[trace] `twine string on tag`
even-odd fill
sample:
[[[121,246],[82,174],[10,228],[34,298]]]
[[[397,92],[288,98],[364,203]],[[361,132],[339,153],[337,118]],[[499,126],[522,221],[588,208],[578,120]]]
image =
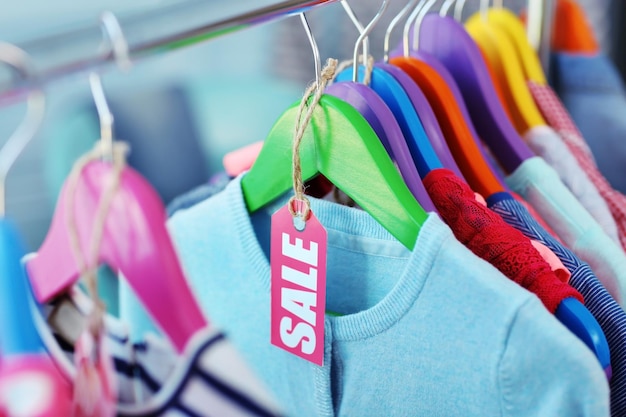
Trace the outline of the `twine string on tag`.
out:
[[[299,148],[307,128],[313,116],[314,111],[322,96],[326,86],[335,76],[338,61],[335,59],[329,59],[322,70],[319,85],[315,82],[308,87],[301,101],[296,122],[294,133],[294,139],[292,151],[292,169],[294,189],[294,197],[291,198],[288,204],[289,209],[292,216],[302,218],[305,222],[310,214],[310,202],[306,197],[304,192],[305,188],[302,173],[301,161],[299,152]]]
[[[113,149],[113,162],[114,168],[107,187],[98,204],[95,216],[93,228],[89,243],[87,256],[85,257],[81,247],[75,215],[75,196],[83,169],[92,161],[100,159],[110,152],[98,141],[94,149],[77,160],[67,180],[66,205],[66,221],[68,225],[70,245],[82,278],[85,280],[89,294],[94,302],[94,307],[89,317],[89,328],[93,335],[97,337],[105,309],[104,305],[99,297],[97,286],[97,266],[99,252],[102,241],[107,215],[113,199],[118,189],[121,178],[121,173],[126,164],[126,155],[129,147],[123,142],[115,142]]]
[[[99,296],[97,285],[97,270],[99,253],[109,209],[120,185],[122,172],[126,164],[127,145],[122,142],[113,142],[112,149],[110,142],[107,147],[99,140],[94,149],[76,161],[68,178],[65,204],[69,233],[70,245],[82,278],[86,281],[87,289],[94,303],[94,307],[87,318],[86,331],[79,339],[76,348],[77,374],[75,379],[72,417],[112,417],[115,413],[114,389],[115,383],[112,377],[112,363],[107,363],[107,355],[99,348],[103,340],[105,307]],[[106,189],[99,200],[94,219],[92,232],[88,244],[87,256],[83,254],[75,213],[75,198],[82,172],[89,163],[112,153],[113,170],[107,179]]]

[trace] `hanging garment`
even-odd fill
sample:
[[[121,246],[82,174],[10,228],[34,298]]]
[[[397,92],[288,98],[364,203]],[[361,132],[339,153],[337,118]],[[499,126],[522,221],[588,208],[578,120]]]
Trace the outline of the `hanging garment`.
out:
[[[544,86],[529,82],[531,92],[540,109],[552,127],[557,131],[576,159],[579,165],[588,176],[606,202],[611,213],[616,222],[622,247],[626,250],[626,196],[613,188],[597,167],[592,153],[582,135],[554,91],[548,86]]]
[[[621,304],[622,296],[626,290],[626,256],[620,247],[609,238],[600,226],[582,206],[563,184],[555,171],[540,157],[534,157],[525,161],[507,178],[507,182],[512,189],[519,194],[535,208],[575,254],[590,265],[592,269],[612,296]]]
[[[552,60],[552,85],[583,135],[592,151],[600,170],[614,188],[626,194],[626,149],[623,145],[626,134],[626,89],[617,70],[608,57],[602,54],[587,55],[555,53]]]
[[[280,416],[278,408],[221,331],[214,328],[208,328],[196,334],[186,347],[182,355],[178,356],[169,343],[163,339],[149,334],[139,343],[131,343],[129,327],[110,316],[105,316],[105,344],[114,362],[118,389],[117,416],[210,416],[214,415],[235,416]],[[74,346],[58,332],[54,332],[47,323],[51,320],[61,323],[67,332],[79,332],[93,304],[80,290],[73,288],[70,296],[61,297],[41,307],[32,297],[29,301],[31,313],[40,336],[54,362],[70,381],[76,374],[74,363]]]
[[[430,172],[424,179],[424,184],[440,215],[453,231],[458,240],[471,250],[475,254],[493,265],[507,277],[538,296],[548,310],[553,314],[562,300],[572,296],[583,303],[583,297],[565,282],[559,280],[545,260],[527,237],[503,221],[499,216],[477,201],[474,192],[452,172],[446,169],[438,169]]]
[[[230,183],[223,192],[171,218],[169,228],[198,299],[212,318],[222,325],[241,352],[292,416],[413,415],[479,416],[490,415],[608,415],[608,386],[598,362],[588,349],[547,312],[540,302],[460,244],[435,214],[430,214],[419,234],[415,252],[410,252],[364,211],[312,198],[312,210],[328,232],[327,309],[342,316],[326,315],[324,367],[317,366],[270,345],[270,318],[269,216],[285,199],[250,216],[243,199],[240,177]],[[545,363],[551,363],[551,372],[545,372]]]
[[[525,141],[534,152],[541,157],[557,172],[563,183],[567,187],[580,203],[598,223],[609,237],[621,246],[615,221],[605,201],[601,196],[598,190],[580,166],[564,142],[553,129],[547,126],[536,126],[528,131],[524,136]]]
[[[167,206],[168,217],[170,217],[179,210],[186,209],[214,195],[223,190],[232,178],[225,172],[219,172],[211,177],[207,183],[198,186],[174,198]]]
[[[612,377],[610,382],[611,396],[611,415],[616,416],[626,415],[626,314],[605,289],[586,263],[582,262],[576,255],[552,238],[528,213],[523,207],[506,193],[499,193],[487,199],[489,207],[501,216],[506,222],[519,230],[529,238],[538,240],[550,248],[562,261],[571,272],[570,284],[584,295],[586,308],[592,313],[602,328],[609,344],[611,355]]]

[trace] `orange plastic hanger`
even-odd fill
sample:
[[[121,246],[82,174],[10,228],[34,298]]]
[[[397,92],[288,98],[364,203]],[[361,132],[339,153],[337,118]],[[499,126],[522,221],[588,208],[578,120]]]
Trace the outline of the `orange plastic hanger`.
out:
[[[520,61],[512,43],[506,35],[496,25],[490,25],[486,19],[480,13],[476,13],[465,24],[466,29],[478,44],[489,62],[502,89],[516,129],[522,135],[534,127],[547,124],[536,105],[533,98],[528,89]]]
[[[563,52],[587,54],[595,54],[599,52],[599,46],[593,31],[581,6],[575,0],[557,0],[551,44],[553,50]]]
[[[409,31],[415,20],[415,28],[419,29],[420,24],[434,1],[429,2],[421,10],[417,0],[413,0],[393,19],[386,32],[384,49],[385,61],[399,68],[404,72],[419,86],[421,91],[426,97],[437,119],[449,148],[457,164],[471,188],[483,195],[491,195],[505,190],[505,186],[502,184],[486,162],[478,147],[479,140],[474,130],[470,128],[467,112],[462,111],[457,101],[457,97],[461,97],[460,93],[455,94],[448,85],[445,78],[441,76],[433,66],[441,67],[441,71],[445,71],[445,67],[437,61],[435,57],[417,50],[410,51]],[[405,25],[403,43],[404,55],[389,59],[389,43],[392,32],[396,24],[402,20],[413,9]],[[420,43],[414,40],[414,47]]]
[[[427,98],[436,115],[450,149],[459,167],[472,189],[482,195],[488,196],[505,190],[503,186],[484,159],[470,130],[452,92],[445,81],[436,70],[426,63],[411,57],[397,57],[390,60],[391,64],[399,67],[413,79]]]

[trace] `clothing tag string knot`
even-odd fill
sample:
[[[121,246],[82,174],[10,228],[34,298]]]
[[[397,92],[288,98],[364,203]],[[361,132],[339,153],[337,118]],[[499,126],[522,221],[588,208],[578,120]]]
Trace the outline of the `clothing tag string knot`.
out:
[[[300,104],[294,134],[294,140],[292,152],[292,159],[293,163],[292,167],[294,190],[294,195],[290,200],[288,204],[289,210],[294,219],[300,219],[302,222],[299,228],[296,224],[297,229],[304,229],[304,224],[308,219],[310,215],[310,203],[304,194],[305,188],[302,173],[301,161],[299,153],[299,149],[306,130],[313,116],[314,111],[322,96],[326,86],[335,76],[338,63],[337,59],[329,59],[322,70],[319,85],[316,81],[310,85],[305,92]]]
[[[103,341],[105,306],[99,297],[97,286],[97,275],[98,257],[109,209],[120,185],[122,172],[126,164],[127,145],[122,142],[114,142],[111,149],[99,141],[93,150],[76,161],[68,179],[66,198],[67,222],[71,247],[82,277],[86,283],[88,291],[94,303],[94,307],[88,316],[85,330],[77,342],[75,358],[77,367],[77,373],[74,383],[73,417],[111,417],[115,415],[115,382],[112,362],[104,350]],[[96,209],[92,233],[89,238],[87,256],[83,252],[76,222],[74,201],[83,169],[91,162],[112,155],[113,170],[107,180],[107,185]]]

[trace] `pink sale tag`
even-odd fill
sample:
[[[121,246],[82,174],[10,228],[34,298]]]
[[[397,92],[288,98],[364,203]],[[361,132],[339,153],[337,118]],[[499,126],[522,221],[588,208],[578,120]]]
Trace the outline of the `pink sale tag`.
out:
[[[270,255],[271,273],[271,343],[295,355],[321,366],[323,365],[324,351],[324,329],[326,290],[326,270],[327,232],[311,211],[306,222],[296,218],[296,226],[288,206],[284,206],[274,214],[271,221],[271,251]],[[297,230],[303,226],[303,230]]]

